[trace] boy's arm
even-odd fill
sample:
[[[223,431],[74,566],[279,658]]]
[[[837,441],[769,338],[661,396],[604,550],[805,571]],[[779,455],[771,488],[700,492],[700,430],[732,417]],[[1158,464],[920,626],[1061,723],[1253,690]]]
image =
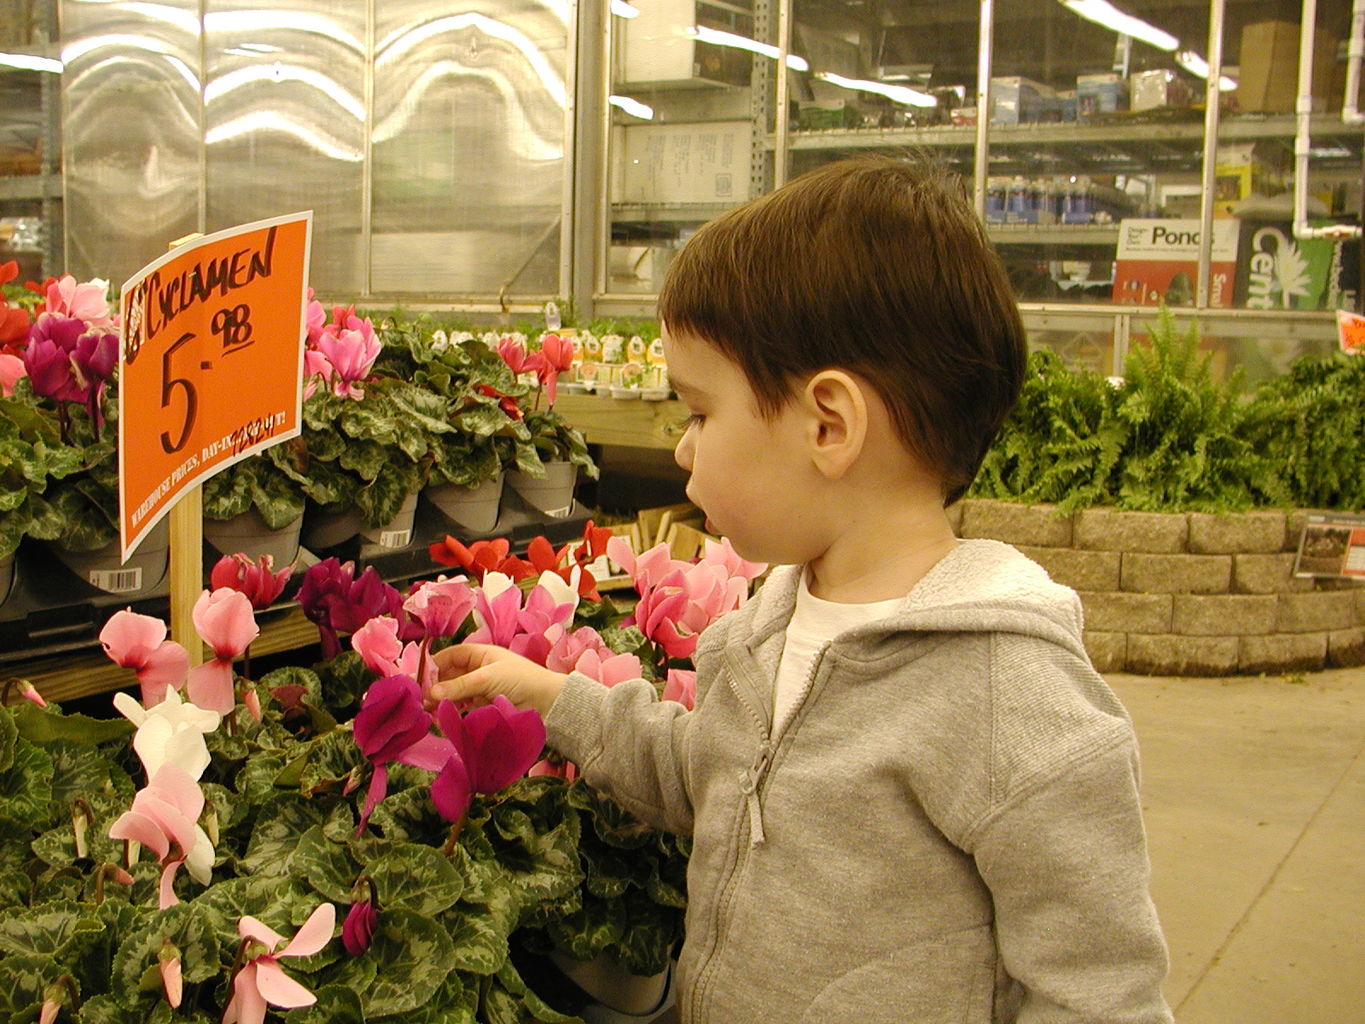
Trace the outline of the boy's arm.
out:
[[[567,677],[562,692],[545,719],[548,744],[579,766],[587,783],[607,793],[642,822],[676,833],[691,834],[693,827],[693,810],[686,782],[686,744],[690,715],[681,703],[660,700],[652,684],[642,679],[624,681],[608,687],[576,672]]]
[[[1173,1019],[1160,990],[1168,965],[1167,952],[1148,889],[1149,868],[1138,794],[1135,748],[1126,732],[1105,744],[1045,783],[1016,795],[973,830],[971,846],[979,871],[991,891],[995,908],[997,940],[1005,969],[1023,988],[1017,1023],[1166,1024]]]

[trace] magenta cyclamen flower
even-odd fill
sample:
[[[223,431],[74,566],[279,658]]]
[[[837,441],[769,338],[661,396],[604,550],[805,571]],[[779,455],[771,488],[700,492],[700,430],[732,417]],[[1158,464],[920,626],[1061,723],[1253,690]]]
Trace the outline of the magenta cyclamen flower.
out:
[[[24,363],[34,392],[38,396],[58,401],[85,402],[87,390],[78,383],[73,368],[71,357],[81,336],[87,330],[81,320],[55,313],[45,312],[39,316],[31,328],[29,341],[23,352]]]
[[[324,659],[333,658],[341,652],[339,632],[353,633],[375,616],[390,615],[399,621],[398,634],[402,640],[415,640],[424,636],[421,626],[408,620],[402,609],[403,599],[398,591],[384,582],[373,567],[368,567],[358,578],[354,576],[354,564],[331,557],[312,566],[305,573],[297,598],[307,618],[318,626]]]
[[[437,705],[436,716],[441,730],[454,746],[465,766],[472,792],[487,794],[496,793],[523,776],[539,758],[545,745],[545,727],[539,714],[533,708],[518,712],[506,696],[498,695],[491,704],[472,709],[462,716],[452,701],[444,700]]]
[[[343,944],[348,953],[354,956],[362,955],[372,944],[378,921],[378,913],[373,903],[369,899],[359,901],[351,906],[343,923],[342,934]]]
[[[367,689],[353,723],[353,737],[364,755],[373,764],[373,774],[357,828],[357,835],[363,831],[373,810],[387,793],[388,764],[397,761],[432,771],[440,771],[454,753],[450,742],[430,733],[431,717],[423,706],[421,689],[410,676],[394,675],[378,680]]]

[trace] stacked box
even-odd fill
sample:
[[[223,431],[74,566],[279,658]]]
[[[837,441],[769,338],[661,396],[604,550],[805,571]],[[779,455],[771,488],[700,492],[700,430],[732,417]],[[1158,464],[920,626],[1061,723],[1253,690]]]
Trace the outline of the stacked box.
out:
[[[1119,112],[1128,109],[1128,97],[1127,84],[1121,75],[1113,73],[1081,75],[1077,77],[1077,118],[1083,120],[1092,117]]]
[[[1240,37],[1240,64],[1237,93],[1238,106],[1242,112],[1290,113],[1294,111],[1298,85],[1300,25],[1287,21],[1264,21],[1244,26]],[[1327,98],[1333,79],[1335,45],[1329,34],[1319,28],[1314,39],[1313,74],[1313,111],[1328,110]]]
[[[1192,97],[1192,92],[1188,83],[1172,69],[1159,69],[1134,73],[1129,76],[1130,108],[1134,111],[1169,108],[1189,108]]]
[[[1359,286],[1359,246],[1357,242],[1321,238],[1294,239],[1290,222],[1243,221],[1236,275],[1236,305],[1254,309],[1302,310],[1355,309]],[[1312,227],[1327,222],[1310,220]]]
[[[991,78],[990,120],[991,124],[1016,124],[1037,122],[1043,120],[1053,91],[1046,85],[1021,76],[1006,76]]]
[[[1163,303],[1173,307],[1194,305],[1197,282],[1201,222],[1197,219],[1126,219],[1121,221],[1112,298],[1116,303],[1151,306]],[[1232,304],[1238,242],[1238,222],[1231,220],[1214,220],[1211,252],[1209,305],[1226,308]]]

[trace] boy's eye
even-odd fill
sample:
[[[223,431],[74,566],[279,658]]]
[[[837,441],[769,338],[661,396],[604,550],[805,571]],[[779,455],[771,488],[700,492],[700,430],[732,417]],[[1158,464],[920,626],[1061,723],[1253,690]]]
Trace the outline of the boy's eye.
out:
[[[670,425],[669,433],[675,436],[680,436],[686,433],[691,427],[695,425],[699,426],[705,419],[704,414],[692,413],[685,417],[680,418]]]

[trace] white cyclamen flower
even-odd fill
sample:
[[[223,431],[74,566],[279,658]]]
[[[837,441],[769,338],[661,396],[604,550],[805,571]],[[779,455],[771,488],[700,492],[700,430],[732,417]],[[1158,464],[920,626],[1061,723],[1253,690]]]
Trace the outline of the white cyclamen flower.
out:
[[[113,699],[115,708],[138,727],[132,744],[150,780],[165,763],[173,763],[197,782],[211,761],[204,736],[219,727],[220,715],[183,700],[176,689],[168,689],[161,703],[145,709],[127,693],[116,693]]]

